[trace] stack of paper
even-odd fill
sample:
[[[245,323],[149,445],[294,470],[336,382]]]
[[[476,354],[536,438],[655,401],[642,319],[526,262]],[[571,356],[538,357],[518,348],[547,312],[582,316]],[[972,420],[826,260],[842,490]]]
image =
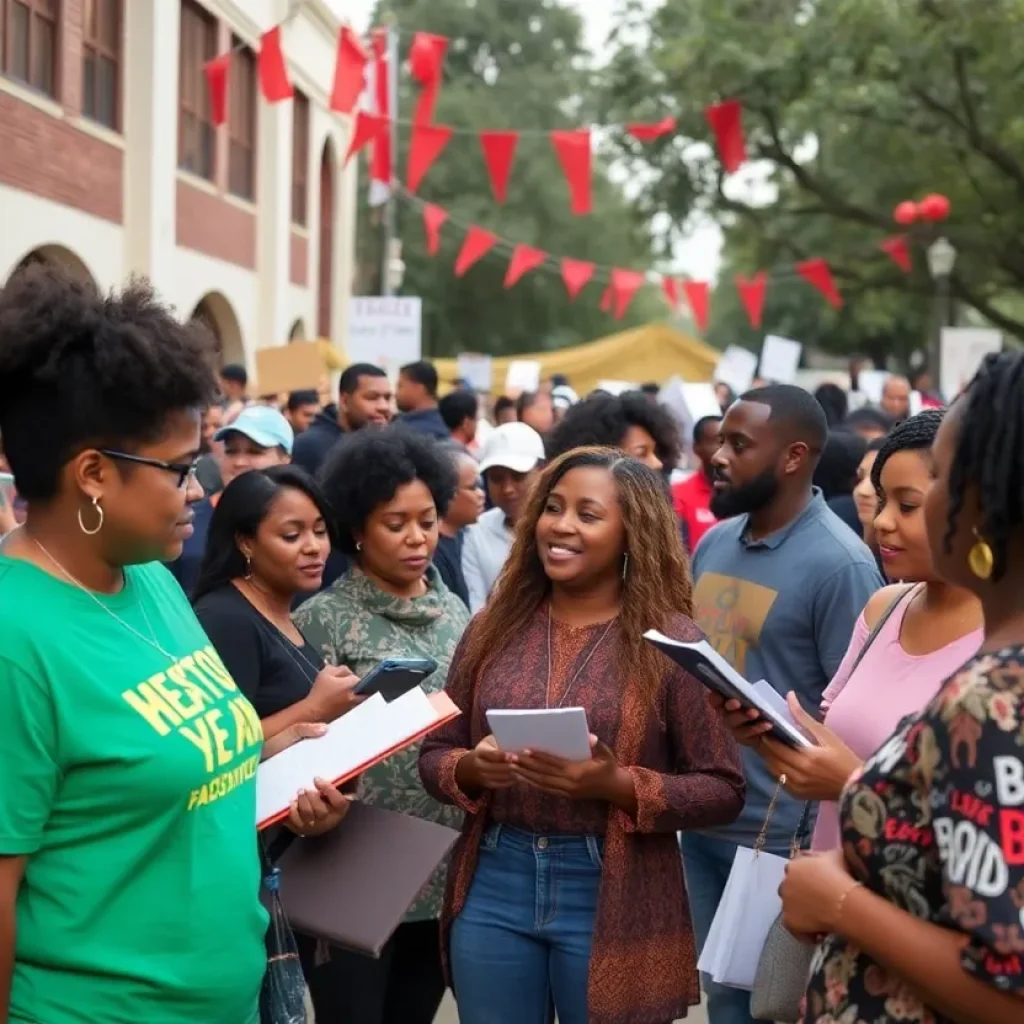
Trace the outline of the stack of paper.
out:
[[[588,760],[592,755],[585,709],[578,707],[565,708],[512,710],[496,709],[487,711],[486,716],[498,746],[507,753],[521,753],[527,750],[548,754],[572,761]]]

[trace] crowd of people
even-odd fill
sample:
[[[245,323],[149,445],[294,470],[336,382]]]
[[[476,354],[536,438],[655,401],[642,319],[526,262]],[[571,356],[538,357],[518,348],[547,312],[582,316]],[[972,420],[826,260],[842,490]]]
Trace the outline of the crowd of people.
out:
[[[801,1013],[804,1024],[1008,1024],[1024,1014],[1024,580],[1024,355],[992,355],[947,410],[925,387],[927,407],[912,415],[910,381],[891,376],[876,408],[849,391],[763,382],[682,431],[654,389],[579,397],[566,379],[490,403],[463,383],[445,396],[429,361],[403,367],[396,383],[369,363],[346,368],[331,403],[315,391],[252,399],[243,367],[214,368],[212,343],[201,324],[183,324],[141,283],[106,297],[46,266],[29,267],[0,291],[0,439],[17,491],[0,524],[0,1020],[20,1024],[256,1024],[267,955],[254,796],[257,765],[358,707],[357,681],[387,657],[428,658],[438,666],[423,688],[446,691],[462,715],[342,788],[311,778],[271,838],[308,844],[343,827],[353,799],[455,828],[461,837],[375,960],[307,934],[295,937],[312,1004],[320,1024],[431,1024],[450,985],[465,1024],[643,1024],[672,1024],[702,998],[696,966],[739,849],[766,835],[765,849],[784,856],[809,820],[809,850],[790,861],[781,891],[785,927],[815,948]],[[773,685],[812,744],[799,750],[781,743],[758,713],[717,697],[642,640],[650,628],[684,641],[707,638],[741,675]],[[488,710],[585,708],[592,755],[583,761],[499,749],[487,725]],[[750,1023],[750,993],[702,978],[711,1024]]]

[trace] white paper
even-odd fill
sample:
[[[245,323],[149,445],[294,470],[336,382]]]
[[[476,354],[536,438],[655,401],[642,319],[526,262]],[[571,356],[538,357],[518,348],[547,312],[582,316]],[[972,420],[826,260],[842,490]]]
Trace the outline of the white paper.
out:
[[[539,390],[541,374],[541,365],[538,361],[526,360],[513,360],[508,367],[505,384],[505,393],[511,397],[517,397],[521,394],[535,392]]]
[[[713,376],[714,381],[725,383],[738,395],[749,390],[757,370],[758,360],[757,354],[739,346],[728,346],[723,353],[716,366]]]
[[[422,352],[422,300],[417,297],[402,296],[388,297],[359,296],[350,299],[346,351],[350,363],[367,362],[382,368],[392,380],[397,377],[400,367],[420,359]]]
[[[545,753],[571,761],[588,760],[592,755],[585,709],[577,707],[566,708],[513,710],[497,709],[487,711],[486,717],[499,747],[508,753],[518,753],[529,750]]]
[[[760,360],[759,377],[770,382],[792,384],[796,383],[802,346],[800,342],[774,335],[767,335],[764,340]]]
[[[1001,351],[1003,346],[1002,332],[991,328],[944,327],[941,331],[940,341],[941,351],[941,381],[932,382],[938,386],[946,401],[953,401],[969,383],[986,355]]]
[[[627,392],[638,390],[638,386],[632,382],[617,380],[601,380],[598,384],[596,390],[602,391],[614,396],[618,396]]]
[[[857,376],[858,382],[858,391],[862,394],[872,403],[877,405],[881,402],[885,383],[891,375],[888,371],[871,369],[860,370]]]
[[[415,687],[388,704],[379,693],[330,724],[325,736],[299,742],[260,764],[257,773],[257,824],[267,821],[288,808],[300,789],[311,788],[316,777],[333,780],[347,776],[426,729],[438,720],[439,714],[421,688]]]
[[[466,380],[475,391],[486,393],[491,390],[493,379],[492,357],[486,354],[462,353],[457,357],[457,374],[459,378]]]
[[[752,684],[741,675],[705,640],[692,643],[674,640],[655,630],[644,633],[644,638],[656,646],[697,679],[721,695],[739,700],[746,707],[753,707],[780,732],[800,748],[814,745],[795,725],[787,707],[785,715],[779,710],[777,700],[783,700],[769,683]],[[764,687],[774,690],[774,698],[766,698]]]
[[[693,425],[702,418],[708,416],[721,417],[721,407],[713,387],[710,383],[682,383],[679,388]]]

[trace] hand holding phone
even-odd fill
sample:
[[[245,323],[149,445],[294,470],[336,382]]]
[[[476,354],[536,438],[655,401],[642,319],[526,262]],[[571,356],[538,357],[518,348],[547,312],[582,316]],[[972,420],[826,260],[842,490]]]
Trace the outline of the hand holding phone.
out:
[[[437,663],[431,659],[394,658],[382,661],[363,677],[356,686],[354,692],[364,698],[380,692],[388,703],[419,685],[437,669]]]

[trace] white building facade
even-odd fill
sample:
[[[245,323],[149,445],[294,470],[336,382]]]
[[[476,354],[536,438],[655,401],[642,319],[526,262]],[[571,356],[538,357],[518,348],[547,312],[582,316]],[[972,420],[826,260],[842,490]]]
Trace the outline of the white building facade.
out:
[[[0,284],[28,259],[61,261],[106,291],[135,273],[148,277],[182,317],[202,316],[219,340],[223,361],[253,364],[256,349],[303,338],[327,337],[343,349],[354,268],[356,165],[342,166],[350,123],[327,110],[340,23],[321,0],[0,0]],[[259,93],[256,57],[262,33],[289,17],[281,36],[296,99],[271,105]],[[227,124],[214,126],[204,66],[208,60],[230,51]]]

